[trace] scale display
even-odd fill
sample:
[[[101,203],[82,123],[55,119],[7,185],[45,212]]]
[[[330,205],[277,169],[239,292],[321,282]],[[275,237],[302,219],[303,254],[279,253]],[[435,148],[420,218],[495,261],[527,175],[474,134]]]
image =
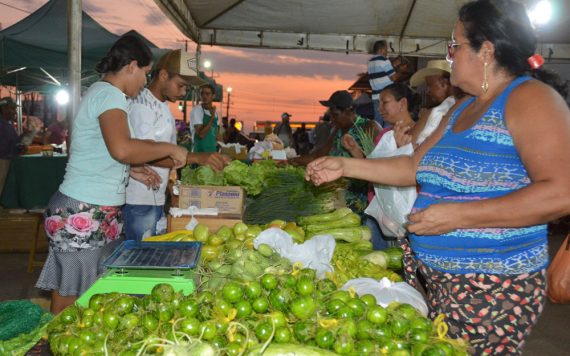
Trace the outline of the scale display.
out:
[[[143,269],[186,269],[195,268],[199,260],[202,242],[139,242],[130,240],[124,242],[104,261],[104,265],[108,268]]]

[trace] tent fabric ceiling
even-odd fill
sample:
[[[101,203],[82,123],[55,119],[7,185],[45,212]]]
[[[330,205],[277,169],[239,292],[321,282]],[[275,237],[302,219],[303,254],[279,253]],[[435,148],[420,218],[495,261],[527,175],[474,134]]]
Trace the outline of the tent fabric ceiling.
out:
[[[283,0],[279,1],[263,0],[154,0],[162,10],[182,32],[196,42],[206,45],[222,45],[244,47],[311,49],[330,51],[367,52],[374,41],[381,38],[390,42],[395,52],[415,56],[445,56],[446,44],[456,19],[458,10],[467,0],[298,0]],[[553,0],[556,10],[554,20],[550,27],[538,31],[541,44],[537,50],[545,56],[549,55],[553,58],[570,58],[570,20],[561,15],[570,12],[570,0]],[[550,54],[548,49],[553,49],[554,53]],[[522,0],[527,3],[535,0]]]

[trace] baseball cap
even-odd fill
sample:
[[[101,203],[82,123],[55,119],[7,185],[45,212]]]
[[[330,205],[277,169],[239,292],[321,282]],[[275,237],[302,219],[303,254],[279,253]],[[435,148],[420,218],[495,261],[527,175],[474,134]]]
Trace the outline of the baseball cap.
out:
[[[446,60],[429,60],[426,67],[414,73],[410,79],[410,86],[416,87],[425,83],[425,78],[429,76],[438,75],[442,75],[444,72],[451,73],[451,68],[450,63]]]
[[[198,86],[208,83],[198,76],[194,68],[194,64],[197,58],[191,56],[191,54],[184,52],[180,49],[170,51],[161,57],[156,65],[157,70],[165,69],[172,74],[176,74],[183,78],[189,85]]]
[[[286,112],[284,112],[283,114],[282,112],[281,118],[292,117],[292,114],[290,114]]]
[[[322,105],[330,108],[347,109],[353,106],[353,99],[351,95],[348,91],[344,90],[340,90],[333,93],[330,98],[326,101],[319,101]]]
[[[6,105],[14,107],[16,107],[18,106],[15,102],[11,97],[5,97],[1,99],[0,100],[0,107]]]

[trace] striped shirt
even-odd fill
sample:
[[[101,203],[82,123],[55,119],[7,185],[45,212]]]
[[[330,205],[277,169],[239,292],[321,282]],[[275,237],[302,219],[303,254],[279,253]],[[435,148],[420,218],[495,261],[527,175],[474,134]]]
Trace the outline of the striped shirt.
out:
[[[422,187],[412,211],[419,211],[433,204],[444,203],[456,203],[485,200],[503,196],[528,186],[531,182],[527,172],[514,145],[504,119],[504,111],[508,96],[513,89],[531,78],[521,77],[514,80],[494,101],[484,115],[469,129],[456,133],[452,129],[460,113],[473,102],[474,98],[469,99],[455,111],[440,141],[428,151],[421,161],[417,173],[417,181]],[[410,235],[411,246],[417,258],[430,267],[441,271],[453,273],[485,273],[509,275],[537,271],[544,268],[548,262],[547,237],[546,225],[536,225],[517,228],[482,228],[460,229],[441,235],[430,236]]]
[[[368,70],[369,82],[371,86],[372,90],[372,100],[379,100],[379,92],[387,86],[393,83],[390,78],[395,72],[389,59],[381,55],[378,55],[371,58],[368,63]]]

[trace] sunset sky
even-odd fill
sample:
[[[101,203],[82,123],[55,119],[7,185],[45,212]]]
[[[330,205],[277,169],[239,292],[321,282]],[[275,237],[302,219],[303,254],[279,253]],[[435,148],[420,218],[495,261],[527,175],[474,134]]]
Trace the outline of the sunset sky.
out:
[[[252,123],[258,120],[280,120],[280,114],[285,111],[293,114],[293,121],[316,121],[325,110],[317,101],[326,99],[336,90],[345,89],[357,79],[357,74],[366,71],[367,55],[294,50],[245,49],[239,48],[202,46],[202,60],[209,59],[214,65],[214,79],[225,87],[232,87],[230,115],[246,122],[246,131],[250,131]],[[179,31],[151,0],[83,0],[83,9],[103,26],[115,34],[121,34],[133,29],[139,32],[161,48],[184,48],[186,39]],[[42,6],[48,0],[1,0],[0,5],[0,21],[3,30],[17,22]],[[193,53],[196,45],[189,40],[188,51]],[[227,96],[224,96],[223,113],[225,116]],[[173,106],[173,111],[180,117],[177,107]]]

